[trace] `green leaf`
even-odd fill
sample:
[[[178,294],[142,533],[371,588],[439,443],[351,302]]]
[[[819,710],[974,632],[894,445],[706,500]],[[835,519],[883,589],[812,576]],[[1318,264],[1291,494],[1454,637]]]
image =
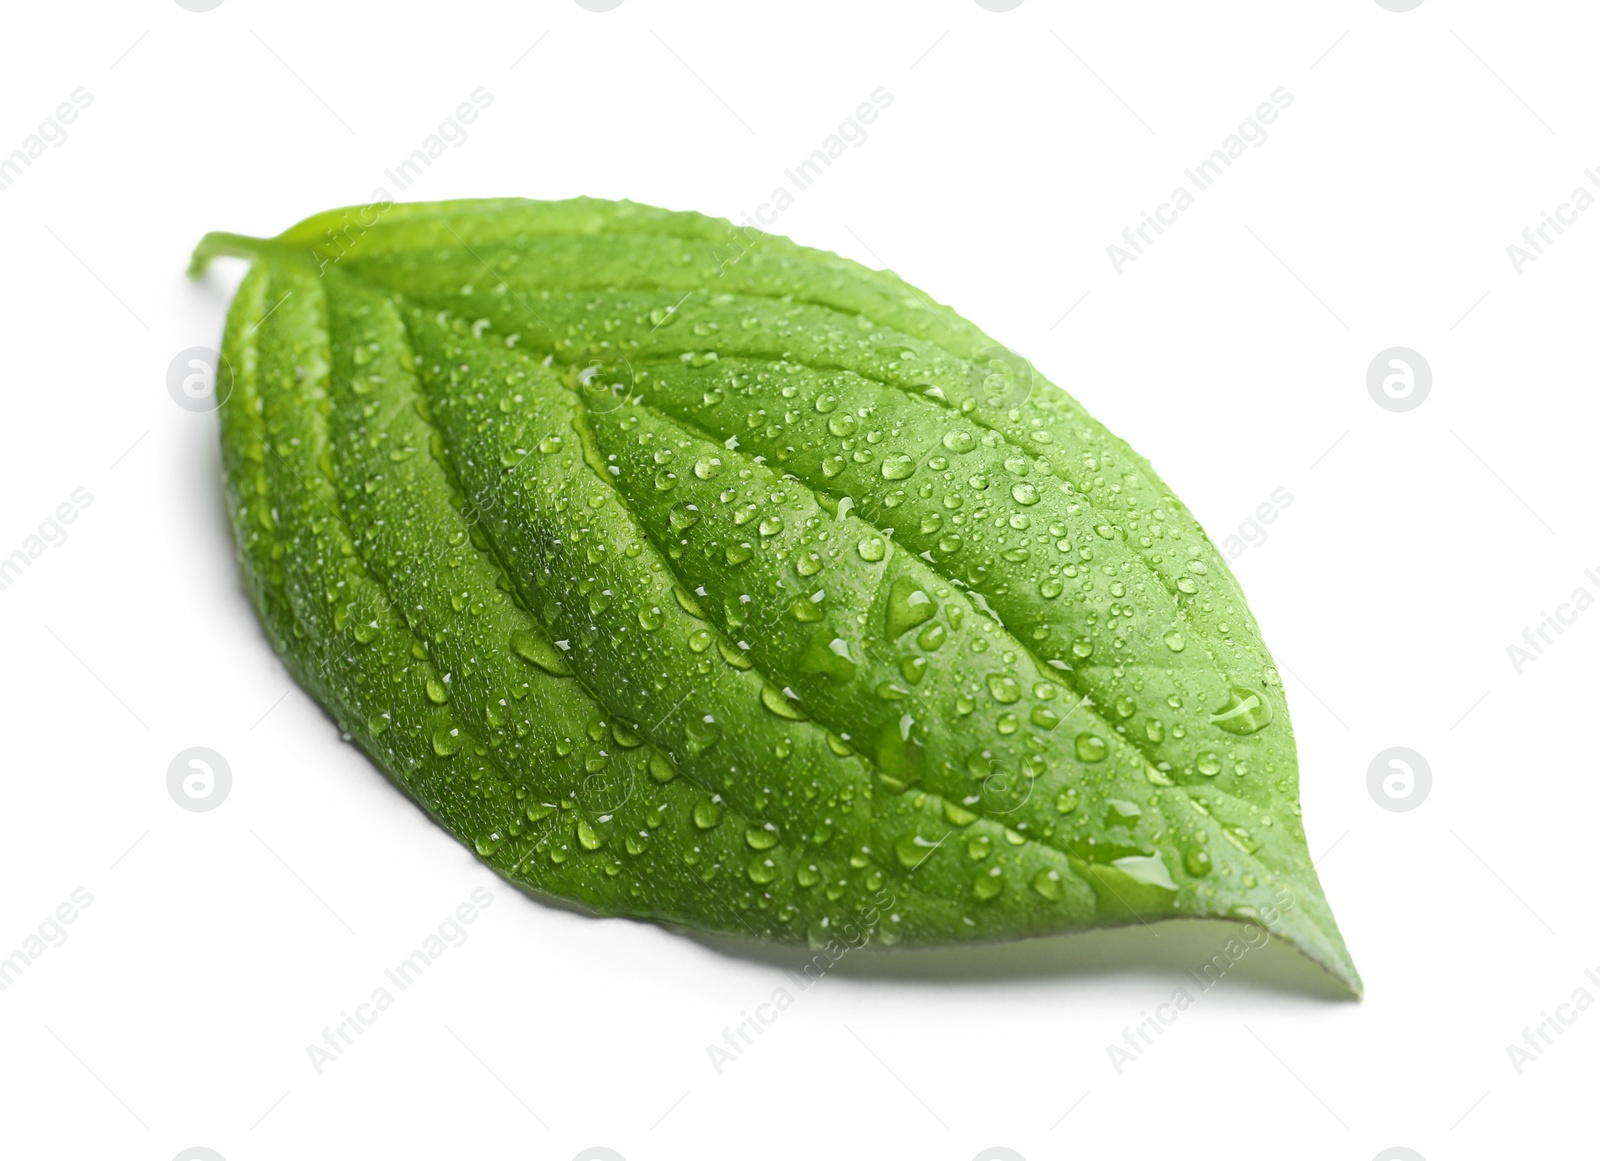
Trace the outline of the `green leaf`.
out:
[[[268,241],[212,234],[198,248],[194,271],[221,252],[254,259],[230,311],[224,347],[236,384],[221,410],[229,505],[250,588],[270,635],[298,679],[401,787],[505,877],[593,910],[771,941],[919,946],[1012,938],[1183,916],[1264,922],[1356,992],[1361,987],[1309,861],[1300,817],[1295,746],[1281,682],[1235,580],[1197,523],[1146,463],[1019,357],[891,274],[700,215],[582,199],[366,206],[317,216]]]

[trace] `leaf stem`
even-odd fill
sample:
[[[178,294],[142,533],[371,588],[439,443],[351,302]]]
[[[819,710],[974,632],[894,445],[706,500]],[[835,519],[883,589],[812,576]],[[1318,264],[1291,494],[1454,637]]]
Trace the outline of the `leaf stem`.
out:
[[[199,278],[213,258],[224,256],[253,259],[269,255],[283,257],[293,252],[274,239],[259,238],[226,232],[212,232],[205,235],[194,251],[187,272],[190,278]]]

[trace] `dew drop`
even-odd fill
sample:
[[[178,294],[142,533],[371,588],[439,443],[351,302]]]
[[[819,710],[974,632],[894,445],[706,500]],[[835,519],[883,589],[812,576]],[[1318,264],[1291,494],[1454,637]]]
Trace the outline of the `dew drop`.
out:
[[[978,820],[979,815],[947,799],[943,804],[943,813],[946,820],[954,826],[963,827],[970,826]]]
[[[670,528],[677,533],[683,533],[698,523],[701,518],[701,512],[696,505],[687,501],[679,501],[670,508],[668,520]]]
[[[886,631],[891,640],[897,639],[911,629],[929,620],[935,615],[936,607],[925,591],[909,576],[901,576],[896,578],[891,587],[886,608]]]
[[[577,824],[576,832],[579,843],[587,850],[596,850],[603,844],[604,838],[590,823],[587,819],[580,819]]]
[[[651,776],[656,782],[665,783],[676,777],[677,772],[670,759],[664,754],[659,751],[652,751],[648,765]]]
[[[990,673],[986,678],[986,683],[991,697],[997,702],[1004,704],[1012,704],[1020,699],[1022,691],[1018,682],[1011,675]]]
[[[847,642],[828,631],[822,631],[811,638],[801,656],[799,666],[802,671],[823,674],[843,683],[853,679],[857,668],[855,660],[850,657]]]
[[[685,724],[686,749],[690,756],[697,756],[712,748],[721,739],[722,731],[712,715],[707,714],[698,719],[692,719]]]
[[[916,471],[916,462],[910,455],[899,454],[887,456],[881,466],[881,473],[884,479],[891,480],[902,480],[911,476]]]
[[[1075,743],[1075,753],[1079,761],[1087,763],[1095,763],[1103,760],[1108,756],[1109,748],[1105,739],[1092,733],[1084,732],[1076,736]]]
[[[908,871],[917,868],[939,845],[936,841],[913,832],[902,836],[895,843],[896,858]]]
[[[1105,826],[1130,825],[1137,822],[1142,816],[1142,810],[1137,803],[1122,799],[1111,798],[1106,801],[1107,808],[1105,819]]]
[[[768,827],[752,827],[746,830],[745,838],[748,846],[755,850],[767,850],[775,846],[778,841],[778,835],[775,829]]]
[[[753,668],[753,663],[737,645],[718,639],[717,644],[718,650],[723,658],[731,667],[741,670],[747,670]]]
[[[754,884],[763,885],[769,884],[776,880],[780,872],[776,862],[770,858],[752,859],[747,868],[747,876]]]
[[[1210,715],[1210,721],[1220,729],[1236,735],[1244,735],[1260,731],[1273,721],[1271,705],[1262,694],[1240,687],[1234,687],[1230,689],[1228,702]]]
[[[768,711],[781,718],[792,720],[806,720],[806,716],[795,701],[788,696],[785,691],[771,684],[765,684],[762,689],[760,696],[761,703]]]

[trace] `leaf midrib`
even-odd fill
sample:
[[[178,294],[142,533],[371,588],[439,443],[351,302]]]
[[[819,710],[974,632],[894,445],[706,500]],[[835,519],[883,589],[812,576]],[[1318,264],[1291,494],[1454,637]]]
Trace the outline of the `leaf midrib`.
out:
[[[585,448],[583,462],[596,481],[612,495],[629,515],[634,525],[642,530],[661,564],[678,583],[687,587],[692,578],[686,576],[662,549],[656,533],[634,508],[626,492],[605,472],[590,450],[596,445],[597,438],[591,428],[577,432]],[[1023,836],[1027,843],[1036,845],[1063,859],[1091,863],[1095,861],[1076,849],[1072,840],[1063,832],[1057,831],[1051,838],[1030,834]],[[575,416],[586,425],[592,421],[592,416],[581,393],[574,391],[563,382],[546,378],[541,381],[535,376],[536,387],[559,391],[566,399]],[[491,526],[484,529],[494,559],[513,579],[513,585],[520,585],[517,572],[513,570],[505,549]],[[1019,651],[1027,653],[1041,672],[1057,672],[1047,668],[1002,622],[1001,627],[1008,639]],[[905,787],[895,792],[901,795],[926,794],[942,805],[947,799],[944,794],[919,784]],[[447,453],[447,458],[459,455],[461,451],[445,431],[437,427],[432,427],[440,436]],[[980,816],[994,826],[1006,830],[1011,829],[996,811],[980,810]],[[792,679],[774,680],[774,673],[755,666],[753,672],[762,679],[778,685],[792,684]],[[875,849],[872,853],[875,864],[892,871],[897,870],[889,859],[889,852],[878,853]],[[868,754],[857,750],[856,757],[874,774],[881,775],[881,770]],[[683,430],[683,426],[677,418],[650,409],[665,422]],[[586,683],[583,687],[598,704],[605,704]],[[527,610],[529,597],[519,592],[518,601],[520,606]],[[881,777],[876,780],[875,793],[887,789]],[[838,723],[818,720],[819,724],[828,726],[837,732]],[[520,356],[529,362],[531,371],[537,365],[531,356]],[[458,332],[454,337],[463,344],[469,340]],[[1129,740],[1130,747],[1144,759],[1142,752]],[[1094,719],[1106,725],[1105,720],[1095,713]],[[1142,763],[1147,771],[1152,769],[1147,759]],[[947,823],[950,832],[961,829]],[[726,637],[726,632],[717,626],[718,633]],[[421,384],[428,391],[428,384],[425,378]],[[941,898],[923,890],[928,897]],[[1081,691],[1073,690],[1081,698]],[[1096,708],[1091,700],[1089,707]],[[408,332],[410,324],[404,323]],[[1184,787],[1185,798],[1189,794]],[[483,342],[480,338],[471,341]],[[442,389],[434,386],[433,391]]]
[[[758,349],[739,352],[738,359],[771,365],[790,363],[811,371],[849,374],[884,391],[893,391],[916,405],[952,414],[998,437],[1007,446],[1032,459],[1039,455],[986,416],[982,407],[965,413],[946,398],[915,392],[911,385],[892,382],[868,371],[834,361],[797,359],[783,351]],[[1144,553],[1127,542],[1120,514],[1096,504],[1091,494],[1079,488],[1052,457],[1050,476],[1074,489],[1072,498],[1117,531],[1122,544],[1164,594],[1174,621],[1188,625],[1199,639],[1210,640],[1209,628],[1189,618],[1180,600],[1175,579],[1169,580]],[[586,287],[561,282],[548,288],[572,295],[653,294],[669,289],[667,285],[616,284]],[[830,304],[798,296],[743,292],[729,295],[732,299],[783,305],[800,303],[828,313],[845,322],[851,317]],[[1231,582],[1229,596],[1236,602],[1249,633],[1248,645],[1266,665],[1274,663],[1238,585]],[[416,306],[455,311],[460,306],[447,297],[397,292],[380,280],[370,283],[383,292],[398,295]],[[966,356],[927,337],[910,335],[887,326],[880,328],[910,342],[928,342],[956,360],[971,362]],[[688,347],[628,362],[637,366],[671,365],[679,356],[695,349]],[[1142,459],[1130,455],[1130,465],[1144,475],[1147,483],[1158,492],[1166,489],[1149,477]],[[554,344],[548,353],[564,367],[577,366]],[[454,253],[448,249],[393,252],[411,257]],[[802,482],[814,493],[836,494],[826,485],[805,478]],[[1208,663],[1229,685],[1234,683],[1208,650]],[[559,336],[528,307],[534,321],[559,341]],[[503,285],[510,286],[504,277],[489,266],[489,271]],[[1053,390],[1062,390],[1039,374],[1040,383]],[[616,239],[618,235],[592,234],[580,237]],[[511,243],[497,243],[492,245],[510,248]]]
[[[511,567],[512,562],[491,524],[486,523],[483,529],[489,557],[512,581],[511,598],[530,621],[537,623],[529,603],[530,595],[522,591],[520,574]],[[876,866],[895,875],[896,881],[905,883],[918,894],[942,905],[948,905],[951,900],[920,884],[916,879],[899,868],[892,851],[880,851],[875,843],[868,842],[869,854]],[[437,434],[447,454],[441,469],[449,474],[452,482],[462,494],[472,497],[473,493],[461,487],[452,459],[460,451],[445,430],[430,421],[423,419],[430,431]],[[613,493],[638,527],[645,528],[646,522],[640,519],[625,494],[585,455],[584,462],[599,482]],[[573,678],[561,680],[574,680],[594,705],[608,713],[612,712],[608,704],[576,669]],[[889,790],[881,778],[881,772],[869,755],[857,750],[855,756],[874,778],[873,795]],[[1068,850],[1063,850],[1038,837],[1029,835],[1026,840],[1063,860],[1077,858],[1084,862],[1091,861]],[[589,413],[580,396],[562,384],[554,387],[564,393],[575,406],[574,411],[587,420]],[[920,792],[937,801],[941,807],[946,800],[944,795],[926,788],[912,786],[896,793],[903,794]],[[709,794],[723,793],[688,772],[681,770],[679,775]],[[415,354],[415,347],[410,338],[410,326],[402,312],[398,312],[408,351]],[[646,535],[672,575],[682,583],[684,579],[671,566],[656,546],[653,536],[647,531]],[[784,843],[784,847],[796,858],[801,857],[802,851],[808,852],[808,857],[818,857],[810,847],[796,848]],[[985,820],[1000,831],[1007,829],[1003,821],[988,816]],[[418,376],[418,384],[425,396],[429,393],[426,378]],[[751,671],[764,680],[771,680],[770,676],[756,667]],[[1079,878],[1066,864],[1057,869]],[[659,742],[649,741],[650,746],[660,749]],[[374,581],[388,591],[381,578]],[[1080,878],[1086,888],[1093,890],[1092,885]]]
[[[1003,431],[978,421],[973,414],[963,413],[945,400],[930,399],[904,387],[842,365],[785,359],[770,354],[762,356],[742,352],[739,357],[752,362],[789,362],[817,371],[846,372],[881,389],[895,391],[916,406],[928,407],[934,411],[952,413],[999,437],[1009,447],[1030,455],[1027,449]],[[1194,624],[1178,602],[1176,592],[1142,553],[1127,545],[1124,539],[1128,557],[1137,560],[1166,598],[1173,622],[1193,628]],[[1153,749],[1155,744],[1115,729],[1115,725],[1096,711],[1094,719],[1126,741],[1139,754],[1147,769],[1156,770],[1157,756]],[[1189,667],[1206,669],[1229,685],[1236,683],[1218,663],[1212,651],[1207,647],[1203,658],[1197,653],[1181,660]],[[666,412],[652,404],[644,403],[647,408],[667,422],[695,433],[715,443],[724,442],[681,415]],[[1046,659],[1023,642],[996,609],[993,616],[1019,650],[1026,653],[1041,671],[1060,672],[1045,664]],[[379,282],[368,284],[378,291],[406,302],[416,309],[448,309],[441,301],[425,297],[415,297],[397,292]],[[1120,528],[1112,516],[1094,505],[1088,496],[1052,469],[1052,477],[1063,481],[1073,488],[1072,499],[1081,502],[1097,516]],[[796,475],[796,480],[813,495],[840,496],[844,494]],[[639,360],[637,366],[671,366],[680,351]],[[965,589],[982,592],[940,569],[936,563],[930,566],[941,579]],[[565,358],[558,349],[548,352],[559,366],[569,369],[579,366],[578,362]],[[588,404],[580,394],[570,392],[588,415]],[[1196,640],[1207,640],[1207,635],[1196,632]],[[770,296],[755,296],[764,301],[777,301]],[[1082,697],[1086,691],[1076,688],[1075,693]],[[616,490],[612,481],[606,480],[607,486]],[[645,524],[634,512],[636,523]],[[658,546],[658,553],[665,559],[666,555]],[[1098,711],[1097,702],[1090,704]],[[676,567],[669,565],[676,576]]]

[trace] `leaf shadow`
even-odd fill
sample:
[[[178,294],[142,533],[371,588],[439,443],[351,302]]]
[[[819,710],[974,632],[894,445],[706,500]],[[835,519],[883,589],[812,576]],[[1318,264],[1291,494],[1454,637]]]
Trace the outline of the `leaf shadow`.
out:
[[[835,960],[825,952],[808,952],[786,947],[768,947],[748,941],[686,932],[694,941],[718,953],[789,970],[813,980],[830,975],[868,986],[886,985],[979,987],[1015,983],[1038,983],[1123,975],[1154,977],[1196,994],[1219,984],[1261,992],[1299,995],[1326,1001],[1354,1001],[1354,996],[1335,978],[1281,937],[1260,941],[1261,927],[1254,928],[1255,947],[1246,942],[1246,925],[1229,920],[1180,918],[1149,925],[1132,925],[998,943],[914,950],[848,949]]]

